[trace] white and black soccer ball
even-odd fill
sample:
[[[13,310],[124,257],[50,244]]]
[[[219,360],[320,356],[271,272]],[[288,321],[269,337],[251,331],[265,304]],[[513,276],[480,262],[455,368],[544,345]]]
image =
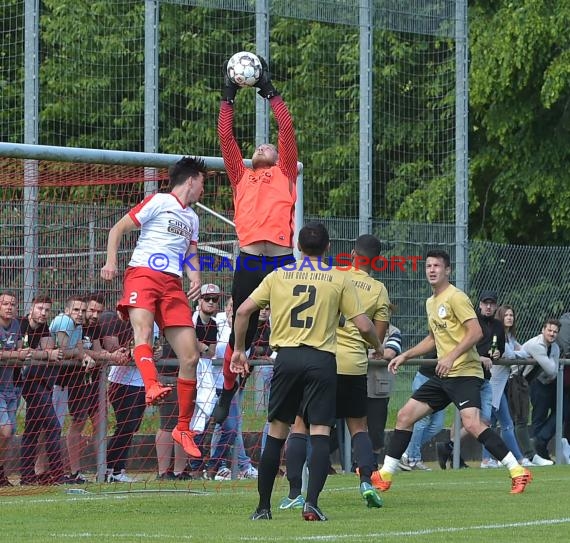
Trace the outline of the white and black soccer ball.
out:
[[[234,54],[229,60],[227,66],[227,73],[230,80],[237,85],[241,87],[252,87],[260,78],[262,71],[262,66],[260,60],[255,54],[245,51]]]

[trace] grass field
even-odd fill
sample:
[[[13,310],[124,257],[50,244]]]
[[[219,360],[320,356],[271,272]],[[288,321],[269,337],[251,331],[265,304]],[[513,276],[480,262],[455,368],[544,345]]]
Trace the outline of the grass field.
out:
[[[519,541],[554,542],[569,541],[570,517],[570,501],[568,494],[570,471],[568,465],[533,469],[534,480],[523,495],[509,495],[510,481],[506,470],[470,470],[398,473],[390,491],[384,494],[383,509],[367,509],[358,493],[356,476],[340,475],[329,477],[319,504],[330,520],[326,523],[310,523],[302,521],[299,511],[278,511],[277,502],[287,493],[286,479],[278,479],[274,493],[273,520],[253,522],[247,518],[256,506],[256,485],[251,480],[222,483],[192,482],[188,485],[172,484],[88,485],[88,494],[66,494],[66,489],[59,487],[26,495],[0,494],[2,517],[0,541],[13,542],[77,541],[86,542],[168,542],[185,541],[213,543],[231,541],[254,542],[396,542],[411,541],[434,542],[462,541],[473,542],[491,541],[495,543]]]

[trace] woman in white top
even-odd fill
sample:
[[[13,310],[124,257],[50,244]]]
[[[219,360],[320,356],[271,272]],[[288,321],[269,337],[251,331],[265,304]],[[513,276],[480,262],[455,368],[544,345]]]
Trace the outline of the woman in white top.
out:
[[[492,425],[498,422],[501,429],[501,436],[509,449],[523,466],[530,466],[531,462],[522,452],[516,437],[515,426],[510,412],[506,389],[510,374],[510,366],[494,364],[491,369],[492,407]],[[514,330],[514,309],[508,305],[502,305],[497,310],[495,318],[503,323],[505,332],[505,349],[504,358],[516,358],[523,354],[513,334]],[[498,463],[492,459],[489,452],[483,447],[481,468],[499,467]]]

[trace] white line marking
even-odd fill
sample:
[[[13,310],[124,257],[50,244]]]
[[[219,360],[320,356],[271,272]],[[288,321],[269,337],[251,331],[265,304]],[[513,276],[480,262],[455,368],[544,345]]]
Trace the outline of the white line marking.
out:
[[[439,533],[454,533],[470,531],[489,530],[498,530],[510,528],[520,528],[525,527],[555,525],[570,523],[570,517],[566,518],[548,519],[500,524],[483,525],[479,525],[460,527],[447,527],[417,530],[386,532],[368,533],[336,534],[315,536],[281,537],[251,537],[245,536],[238,538],[242,541],[277,541],[281,540],[298,541],[331,541],[343,539],[368,538],[395,537],[405,537],[429,535]]]
[[[332,541],[346,539],[381,537],[399,537],[422,536],[434,534],[447,533],[451,534],[461,532],[487,530],[499,530],[515,528],[556,525],[570,523],[570,517],[566,518],[548,519],[520,522],[486,525],[478,525],[452,528],[446,527],[418,530],[366,533],[340,534],[290,537],[292,536],[284,536],[272,537],[267,535],[261,536],[244,536],[237,538],[241,541],[278,541],[282,540],[295,541]],[[146,540],[154,540],[158,539],[167,540],[171,538],[173,534],[123,533],[66,532],[68,533],[50,533],[49,537],[55,539],[63,539],[98,538],[104,540]],[[193,540],[193,536],[177,534],[176,540]]]

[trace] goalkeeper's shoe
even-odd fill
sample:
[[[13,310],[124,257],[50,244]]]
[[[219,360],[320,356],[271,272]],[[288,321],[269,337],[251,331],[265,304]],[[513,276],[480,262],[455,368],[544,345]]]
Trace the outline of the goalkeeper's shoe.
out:
[[[153,383],[146,392],[145,397],[145,402],[147,406],[155,405],[163,401],[172,391],[172,387],[164,386],[159,383]]]
[[[237,380],[232,389],[230,390],[224,388],[221,393],[217,403],[213,411],[213,416],[216,423],[221,424],[225,421],[229,414],[230,407],[232,399],[236,392],[238,388]]]
[[[387,492],[390,488],[392,483],[391,476],[389,481],[387,478],[383,478],[379,470],[375,470],[371,476],[371,482],[373,487],[383,492]]]
[[[173,440],[180,444],[184,450],[189,456],[197,458],[201,458],[202,454],[200,450],[195,443],[194,440],[195,433],[189,430],[185,431],[181,431],[176,427],[172,432],[172,436]]]
[[[367,503],[367,507],[372,508],[381,508],[383,505],[383,501],[382,499],[376,490],[371,484],[363,481],[360,485],[360,491],[363,498]]]
[[[510,494],[518,494],[524,492],[526,487],[532,480],[532,473],[528,469],[524,468],[524,473],[520,475],[512,477],[512,484]]]

